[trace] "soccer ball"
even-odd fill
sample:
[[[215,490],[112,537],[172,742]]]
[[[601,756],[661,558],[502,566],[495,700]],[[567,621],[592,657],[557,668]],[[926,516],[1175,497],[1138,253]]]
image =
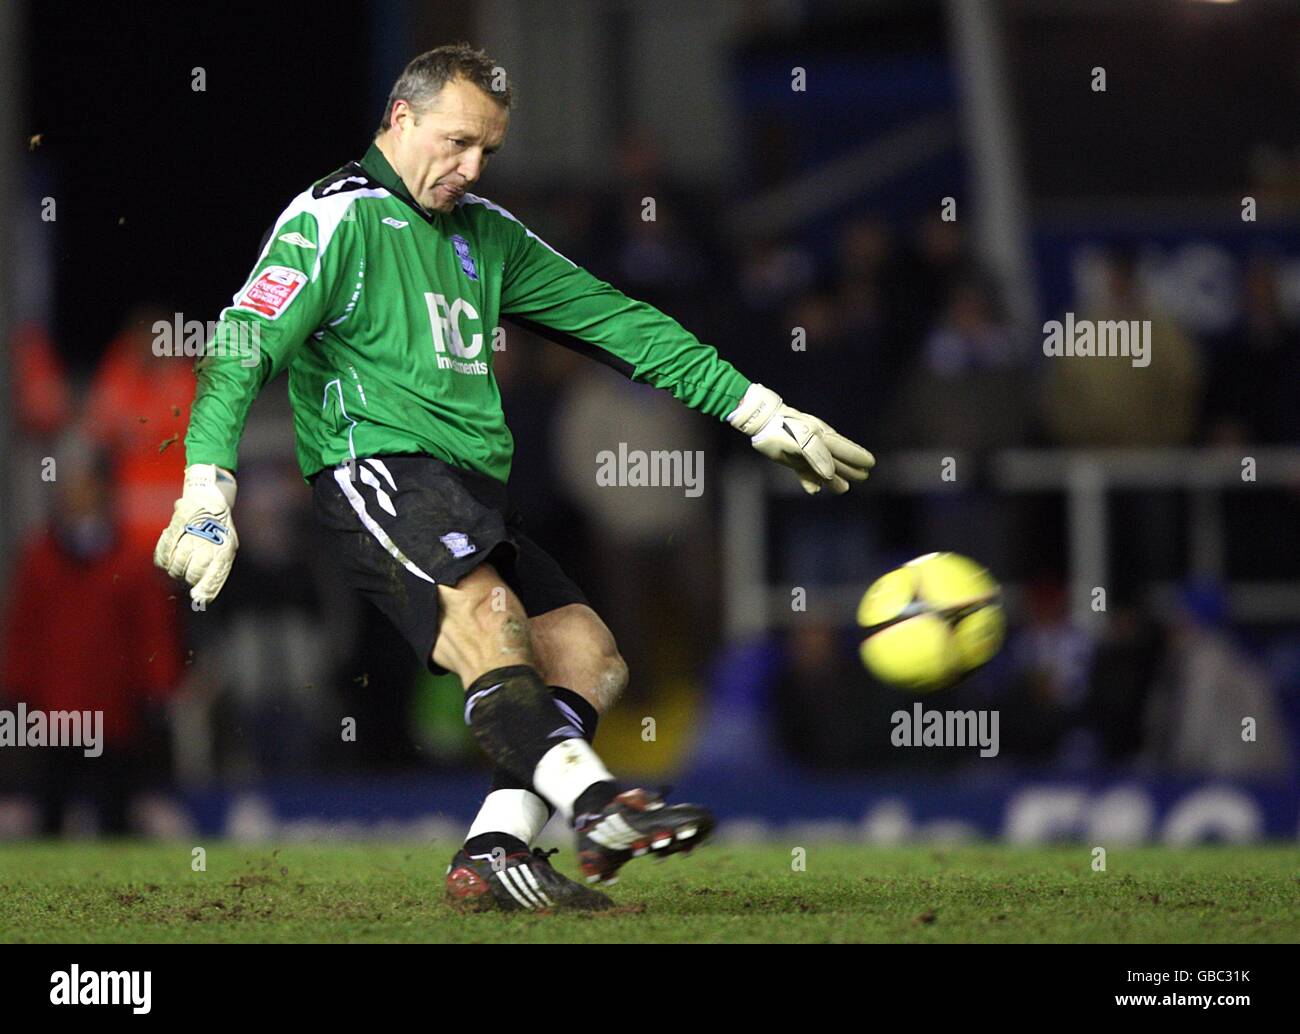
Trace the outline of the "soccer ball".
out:
[[[868,590],[858,606],[857,622],[867,633],[859,649],[863,664],[881,681],[915,692],[929,692],[949,686],[989,661],[1002,645],[1005,627],[999,587],[988,571],[970,559],[954,553],[938,552],[923,555],[882,576]]]

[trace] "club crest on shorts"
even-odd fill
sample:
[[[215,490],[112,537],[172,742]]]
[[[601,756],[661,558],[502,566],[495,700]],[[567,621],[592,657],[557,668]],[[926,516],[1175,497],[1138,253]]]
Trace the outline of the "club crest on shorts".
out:
[[[460,558],[471,554],[477,551],[477,546],[470,542],[467,535],[461,532],[452,532],[440,537],[440,541],[444,544],[454,557]]]
[[[471,256],[467,240],[462,235],[453,235],[450,239],[460,261],[461,267],[469,279],[477,281],[478,277],[475,261]]]

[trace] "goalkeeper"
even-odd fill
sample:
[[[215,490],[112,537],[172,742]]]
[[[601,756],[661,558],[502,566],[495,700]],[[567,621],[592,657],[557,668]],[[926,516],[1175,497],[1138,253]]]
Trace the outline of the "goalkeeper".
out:
[[[763,454],[794,469],[808,492],[848,490],[875,462],[868,452],[745,377],[673,320],[575,266],[498,205],[468,192],[506,136],[511,99],[488,56],[459,43],[414,58],[393,86],[377,137],[366,153],[295,197],[279,216],[246,283],[223,311],[207,354],[197,364],[197,393],[188,430],[183,493],[155,550],[156,565],[192,585],[191,597],[204,606],[218,595],[234,561],[237,448],[251,403],[268,380],[287,368],[299,465],[313,489],[313,511],[349,583],[389,616],[433,672],[454,671],[465,688],[465,719],[496,767],[490,791],[447,873],[447,894],[467,904],[508,909],[608,907],[604,893],[562,877],[531,844],[555,808],[576,831],[580,868],[589,884],[608,884],[631,857],[690,849],[714,826],[707,810],[616,782],[590,745],[598,719],[626,684],[627,671],[609,630],[554,560],[524,533],[506,492],[512,453],[487,341],[506,317],[738,428]],[[247,348],[218,347],[231,340],[258,342],[252,362]]]

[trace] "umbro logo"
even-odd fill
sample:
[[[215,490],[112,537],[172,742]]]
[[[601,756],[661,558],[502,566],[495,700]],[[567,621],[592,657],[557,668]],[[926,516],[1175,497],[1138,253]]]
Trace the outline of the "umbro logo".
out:
[[[289,244],[304,248],[315,249],[316,245],[310,240],[298,232],[291,232],[280,235],[277,239]]]
[[[393,217],[385,217],[382,222],[397,229],[403,228],[409,225],[408,221],[400,220]]]

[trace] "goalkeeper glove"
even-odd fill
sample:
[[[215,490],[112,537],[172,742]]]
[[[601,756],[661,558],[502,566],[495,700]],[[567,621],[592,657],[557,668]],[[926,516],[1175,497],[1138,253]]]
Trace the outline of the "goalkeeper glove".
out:
[[[194,464],[186,467],[183,494],[176,503],[170,523],[159,539],[154,555],[154,563],[174,578],[182,578],[193,587],[190,593],[192,599],[204,606],[217,596],[229,575],[238,545],[231,511],[236,497],[237,485],[233,474],[212,464]]]
[[[824,486],[829,486],[835,494],[848,492],[850,481],[864,481],[876,460],[869,451],[837,433],[822,421],[783,404],[780,396],[760,384],[752,383],[736,408],[727,419],[731,426],[750,436],[752,446],[769,458],[795,470],[806,493],[815,494]]]

